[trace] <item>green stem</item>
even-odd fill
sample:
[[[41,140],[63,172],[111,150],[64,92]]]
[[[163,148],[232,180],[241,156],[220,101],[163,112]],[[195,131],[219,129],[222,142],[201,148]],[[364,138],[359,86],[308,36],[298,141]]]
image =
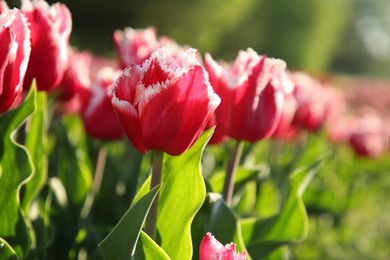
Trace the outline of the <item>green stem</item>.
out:
[[[80,215],[81,215],[82,219],[86,219],[90,213],[93,203],[94,202],[96,193],[100,190],[100,188],[103,177],[106,162],[107,154],[107,150],[103,147],[102,146],[99,150],[98,156],[96,164],[94,177],[93,182],[91,189],[88,194],[85,201]]]
[[[232,151],[227,165],[223,191],[223,198],[228,206],[230,207],[232,203],[232,200],[234,188],[234,182],[237,169],[240,159],[243,147],[243,142],[239,140],[237,140],[234,147]]]
[[[147,218],[146,217],[145,232],[155,241],[156,233],[157,212],[158,210],[158,196],[156,196],[156,197],[150,208]],[[164,154],[161,152],[155,151],[153,155],[152,177],[151,180],[150,189],[151,189],[160,184],[161,182],[163,159]]]

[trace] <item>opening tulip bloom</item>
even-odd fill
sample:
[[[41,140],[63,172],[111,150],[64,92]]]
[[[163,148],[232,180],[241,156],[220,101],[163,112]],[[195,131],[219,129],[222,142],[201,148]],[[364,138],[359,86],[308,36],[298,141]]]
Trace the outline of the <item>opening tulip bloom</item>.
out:
[[[31,34],[31,42],[32,46],[31,55],[27,70],[26,77],[24,84],[25,89],[29,88],[34,78],[36,79],[38,89],[48,91],[52,90],[57,87],[61,81],[67,66],[68,54],[68,45],[72,24],[71,15],[68,9],[65,5],[57,3],[49,6],[47,2],[40,0],[31,1],[29,0],[22,0],[22,10],[26,16],[30,24]]]
[[[18,102],[22,99],[23,89],[23,82],[25,75],[31,49],[30,36],[30,31],[28,27],[26,19],[20,11],[15,9],[11,10],[4,9],[0,16],[0,113],[7,111],[10,107]]]
[[[268,58],[265,56],[259,56],[252,48],[245,51],[241,51],[233,64],[216,63],[208,53],[205,57],[205,62],[216,92],[221,98],[221,104],[216,112],[217,122],[217,128],[227,135],[237,140],[245,140],[251,142],[255,142],[271,136],[277,125],[281,116],[284,97],[285,94],[292,91],[293,86],[286,74],[286,66],[285,62],[279,59]]]
[[[199,252],[199,260],[246,260],[246,253],[245,251],[241,253],[236,253],[236,246],[233,242],[224,246],[216,239],[210,234],[212,233],[207,233],[205,237],[201,241]]]
[[[220,98],[214,92],[209,82],[207,73],[196,58],[196,50],[190,49],[177,53],[165,46],[156,51],[141,65],[134,64],[126,68],[107,93],[111,98],[113,106],[120,120],[127,135],[134,146],[143,153],[152,150],[165,152],[171,155],[179,155],[186,151],[195,141],[204,129],[211,116],[220,102]]]

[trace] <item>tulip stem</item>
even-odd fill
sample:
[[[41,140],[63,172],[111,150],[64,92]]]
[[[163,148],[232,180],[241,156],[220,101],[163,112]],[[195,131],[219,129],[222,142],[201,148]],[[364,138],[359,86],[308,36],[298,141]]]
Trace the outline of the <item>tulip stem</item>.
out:
[[[227,165],[223,191],[223,198],[228,206],[230,207],[232,203],[232,200],[234,188],[234,182],[237,169],[240,159],[243,147],[243,142],[239,140],[237,140],[233,149],[230,155],[230,157]]]
[[[150,188],[151,189],[160,184],[161,182],[162,169],[163,161],[163,156],[164,156],[163,152],[155,151],[154,152],[153,157],[152,174]],[[145,227],[145,231],[154,241],[156,237],[156,224],[157,220],[158,202],[158,196],[156,196],[156,197],[152,204],[147,217],[146,220]]]

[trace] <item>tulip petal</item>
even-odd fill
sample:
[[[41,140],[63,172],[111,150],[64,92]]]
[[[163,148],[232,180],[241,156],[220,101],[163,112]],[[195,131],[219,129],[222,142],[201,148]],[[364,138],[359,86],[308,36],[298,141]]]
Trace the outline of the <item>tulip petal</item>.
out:
[[[169,86],[162,87],[157,95],[150,95],[150,99],[140,105],[139,110],[142,132],[142,136],[145,147],[149,150],[155,150],[164,151],[171,155],[178,155],[182,153],[191,146],[196,139],[200,135],[219,102],[219,98],[215,94],[211,94],[211,87],[207,82],[205,77],[204,70],[199,64],[192,69],[180,77],[176,82]],[[210,94],[212,99],[210,103]]]

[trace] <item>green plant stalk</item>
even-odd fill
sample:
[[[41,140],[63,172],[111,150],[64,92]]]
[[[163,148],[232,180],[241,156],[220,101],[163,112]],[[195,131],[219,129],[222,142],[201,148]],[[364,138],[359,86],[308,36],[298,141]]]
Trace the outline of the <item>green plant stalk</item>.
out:
[[[224,183],[223,192],[223,198],[228,206],[231,207],[234,188],[234,182],[237,169],[240,159],[242,152],[243,146],[243,142],[239,140],[237,140],[229,158],[226,170],[226,174]]]
[[[153,157],[152,174],[150,188],[151,189],[160,184],[161,182],[162,169],[163,163],[163,159],[164,155],[163,152],[155,151],[154,152]],[[145,231],[154,241],[156,237],[156,224],[157,220],[158,204],[158,196],[157,196],[152,204],[147,217],[146,220],[145,227]]]

